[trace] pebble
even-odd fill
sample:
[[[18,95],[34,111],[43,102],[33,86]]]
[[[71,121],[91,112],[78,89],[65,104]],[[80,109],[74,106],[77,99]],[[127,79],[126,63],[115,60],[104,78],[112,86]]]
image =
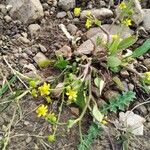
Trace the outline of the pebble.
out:
[[[143,27],[144,27],[146,31],[150,32],[150,9],[142,9],[144,10],[144,14]]]
[[[74,0],[59,0],[58,5],[59,7],[66,11],[75,7],[76,5],[76,1]]]
[[[26,143],[30,143],[32,140],[33,139],[29,136],[26,140]]]
[[[60,12],[58,12],[56,16],[58,18],[63,18],[68,14],[64,11]]]
[[[67,25],[67,28],[69,32],[73,35],[75,35],[78,29],[75,25],[70,23],[70,24]]]
[[[84,42],[77,48],[77,52],[79,52],[79,53],[87,55],[92,54],[93,50],[94,52],[94,47],[95,47],[91,40],[88,40]]]
[[[42,53],[43,51],[43,53],[47,52],[47,50],[43,45],[39,44],[39,47]]]
[[[134,89],[134,85],[131,83],[129,83],[128,86],[129,90],[133,91]]]
[[[121,77],[126,78],[130,77],[129,76],[129,74],[127,70],[123,70],[123,68],[120,72]]]
[[[142,105],[138,107],[134,110],[140,111],[138,112],[143,114],[141,115],[145,115],[143,116],[147,115],[148,112],[146,107],[143,105]],[[141,102],[138,102],[134,103],[134,106],[141,104],[139,103]]]
[[[104,96],[107,100],[111,99],[119,94],[117,91],[109,90],[105,92],[104,91]]]
[[[4,20],[8,23],[12,21],[12,18],[9,16],[7,14],[4,18]]]
[[[41,64],[45,62],[49,62],[49,60],[43,53],[39,52],[33,57],[33,59],[40,68],[42,67],[47,67],[45,65],[47,64],[44,64],[44,66],[42,65],[41,67]]]
[[[95,9],[83,10],[80,15],[81,20],[82,19],[86,19],[88,17],[86,17],[88,12],[91,12],[91,15],[95,16],[98,20],[99,19],[109,18],[113,17],[113,12],[109,9],[105,8],[101,8],[99,9]]]
[[[143,62],[143,63],[148,70],[150,71],[150,58],[146,58]]]
[[[28,27],[29,32],[31,35],[32,36],[36,35],[34,36],[36,36],[38,32],[38,30],[39,32],[41,28],[40,25],[36,24],[30,24]]]
[[[18,38],[18,39],[19,42],[23,42],[25,44],[29,44],[30,42],[30,40],[25,37],[22,37],[22,36]]]

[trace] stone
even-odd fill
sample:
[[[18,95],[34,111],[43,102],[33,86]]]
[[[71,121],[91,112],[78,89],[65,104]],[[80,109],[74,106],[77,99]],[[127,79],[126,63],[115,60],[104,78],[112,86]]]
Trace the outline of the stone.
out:
[[[70,24],[67,25],[67,28],[69,32],[73,35],[75,35],[78,29],[75,25],[70,23]]]
[[[40,68],[44,68],[48,66],[50,62],[49,60],[43,53],[39,52],[33,57],[33,59]]]
[[[39,43],[39,47],[42,53],[43,51],[43,53],[47,52],[47,49],[44,47],[46,46],[44,46],[40,44]]]
[[[32,36],[36,36],[40,30],[41,29],[40,25],[36,24],[30,24],[28,27],[29,32],[31,35]]]
[[[6,5],[0,4],[0,13],[1,11],[4,15],[7,14],[7,10],[5,6]]]
[[[64,11],[60,12],[58,12],[56,16],[58,18],[63,18],[68,14]]]
[[[72,51],[70,47],[66,45],[64,45],[64,46],[60,48],[60,49],[56,51],[56,54],[61,55],[67,58],[71,58],[72,54]]]
[[[8,15],[7,14],[4,18],[4,20],[8,23],[12,21],[12,18]]]
[[[144,60],[143,63],[148,70],[150,71],[150,58],[148,58]]]
[[[104,93],[104,97],[108,100],[114,98],[112,97],[116,97],[119,93],[117,91],[109,90],[105,92]]]
[[[134,12],[132,17],[134,22],[137,26],[143,21],[144,17],[144,12],[141,7],[139,0],[133,0],[134,4],[133,10]]]
[[[83,10],[80,15],[81,20],[82,19],[86,19],[88,17],[86,17],[88,12],[92,12],[90,13],[98,19],[102,19],[101,20],[105,18],[108,18],[113,17],[113,12],[109,9],[105,8],[101,8],[99,9],[95,9],[87,10]]]
[[[73,115],[78,116],[79,116],[79,108],[75,107],[72,107],[70,108]]]
[[[121,77],[126,78],[130,77],[129,76],[129,74],[127,70],[121,70],[120,73]]]
[[[92,54],[93,50],[94,52],[94,47],[95,47],[92,41],[90,39],[84,42],[77,48],[77,52],[82,54],[89,55],[87,54]]]
[[[138,112],[140,113],[145,116],[145,114],[146,116],[148,112],[146,107],[143,105],[142,105],[138,107],[134,110],[140,111]],[[134,103],[134,106],[141,104],[139,103],[141,102],[138,102]]]
[[[29,136],[26,140],[26,143],[30,143],[32,140],[33,139]]]
[[[144,27],[146,31],[150,32],[150,9],[142,9],[144,10],[144,14],[143,27]]]
[[[20,36],[17,40],[20,42],[21,42],[25,44],[29,44],[30,42],[30,40],[25,37]]]
[[[128,86],[129,90],[133,91],[134,89],[134,85],[131,83],[129,83]]]
[[[120,30],[120,26],[116,25],[110,26],[112,25],[108,24],[104,24],[106,25],[102,25],[102,29],[103,28],[111,34],[109,35],[114,35],[115,34]],[[90,28],[86,33],[87,38],[91,38],[97,34],[97,33],[101,34],[105,34],[100,28],[96,27],[92,28]],[[128,27],[124,27],[124,29],[121,33],[121,38],[125,38],[133,34],[135,32],[133,31],[129,28]],[[110,28],[111,27],[111,30]]]
[[[59,7],[66,11],[67,11],[74,8],[76,5],[76,4],[75,0],[59,0],[58,5]]]
[[[9,13],[12,18],[17,19],[21,21],[26,24],[27,22],[27,24],[32,23],[44,16],[43,9],[43,8],[39,0],[6,0],[7,4],[12,6],[12,8]]]

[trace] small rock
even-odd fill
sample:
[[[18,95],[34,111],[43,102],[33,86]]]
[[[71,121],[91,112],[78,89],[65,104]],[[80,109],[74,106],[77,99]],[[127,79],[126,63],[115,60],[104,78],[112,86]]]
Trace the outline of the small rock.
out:
[[[40,25],[36,24],[30,24],[28,27],[29,33],[30,31],[31,36],[36,36],[40,30],[41,29]]]
[[[24,37],[19,37],[18,40],[19,42],[23,42],[25,44],[29,44],[30,42],[30,40]]]
[[[148,112],[146,107],[143,105],[142,105],[138,107],[134,110],[140,111],[139,112],[143,114],[141,115],[145,115],[143,116],[147,115]],[[140,104],[140,102],[137,102],[133,105],[135,106]]]
[[[26,143],[30,143],[32,140],[33,139],[29,136],[26,140]]]
[[[9,13],[12,18],[21,20],[24,23],[30,23],[34,22],[34,21],[39,19],[44,16],[43,9],[43,8],[39,0],[6,0],[7,4],[12,6],[12,8]]]
[[[2,12],[4,16],[5,15],[7,14],[7,10],[5,6],[6,5],[0,4],[0,12]]]
[[[4,18],[4,20],[8,23],[12,21],[12,18],[9,16],[7,14]]]
[[[144,12],[141,7],[139,0],[133,0],[134,4],[133,11],[134,11],[133,16],[134,17],[132,17],[134,22],[137,26],[143,21],[144,17]]]
[[[75,107],[71,107],[71,109],[70,107],[71,111],[73,114],[78,116],[79,114],[79,109]]]
[[[36,54],[33,58],[33,59],[40,68],[47,67],[48,66],[50,61],[49,60],[43,53],[40,52]]]
[[[78,52],[82,54],[89,55],[87,54],[92,54],[93,50],[94,52],[94,47],[95,47],[92,41],[90,40],[88,40],[83,43],[77,48],[77,52]]]
[[[58,50],[55,52],[59,55],[61,55],[67,58],[71,58],[72,54],[72,51],[70,47],[66,45],[65,45]]]
[[[73,35],[75,35],[78,29],[74,24],[68,24],[67,28],[69,32]]]
[[[121,69],[120,74],[123,78],[128,78],[129,76],[129,74],[127,70],[122,70]]]
[[[150,58],[148,58],[144,60],[143,63],[150,72]]]
[[[28,57],[27,53],[23,53],[21,54],[22,58],[23,58],[27,60],[30,58]]]
[[[73,16],[71,12],[69,11],[67,11],[67,13],[68,19],[72,20],[73,18]]]
[[[109,31],[110,35],[116,34],[120,29],[120,26],[116,25],[113,25],[112,28],[111,25],[110,24],[106,24],[101,26],[106,30]],[[97,33],[101,34],[101,33],[105,34],[104,33],[100,28],[94,27],[96,28],[90,28],[87,32],[86,34],[87,38],[90,38],[97,34]],[[129,28],[128,27],[124,27],[124,30],[122,31],[121,38],[125,38],[133,34],[134,32]],[[110,28],[110,26],[111,28],[111,30],[109,30]]]
[[[114,98],[112,97],[116,97],[119,93],[117,91],[109,90],[105,92],[104,93],[104,97],[108,100]]]
[[[143,25],[146,31],[150,32],[150,9],[143,9],[144,11],[144,16]]]
[[[43,51],[43,53],[47,52],[47,50],[43,45],[39,44],[39,47],[42,53]]]
[[[46,16],[46,17],[50,16],[50,15],[49,11],[44,11],[44,16]]]
[[[64,11],[60,12],[58,12],[56,16],[58,18],[63,18],[68,14]]]
[[[81,20],[82,19],[86,19],[88,17],[86,17],[88,12],[92,12],[90,13],[98,19],[100,19],[109,18],[113,16],[113,12],[110,10],[106,8],[102,8],[100,9],[95,9],[87,10],[83,10],[80,15]]]
[[[130,83],[128,85],[129,90],[133,91],[134,89],[134,85]]]
[[[59,98],[63,90],[62,87],[63,89],[64,83],[59,83],[55,88],[55,89],[56,90],[52,91],[52,95],[57,98]]]
[[[75,0],[59,0],[58,5],[60,7],[64,10],[66,11],[75,7],[76,5],[76,4]]]

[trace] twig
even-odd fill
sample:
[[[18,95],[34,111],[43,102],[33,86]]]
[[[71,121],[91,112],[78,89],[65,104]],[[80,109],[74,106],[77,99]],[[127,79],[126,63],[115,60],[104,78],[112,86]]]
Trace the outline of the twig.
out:
[[[16,112],[16,106],[15,108],[12,119],[11,120],[11,121],[8,126],[8,131],[6,135],[7,137],[5,139],[4,146],[3,146],[2,150],[6,150],[6,148],[8,144],[10,138],[10,134],[12,125],[15,118]]]
[[[4,57],[3,55],[3,59],[10,69],[12,70],[13,74],[17,76],[17,77],[20,81],[26,88],[27,90],[28,88],[28,87],[22,80],[18,75],[19,74],[20,76],[20,73],[13,69],[6,59],[5,55]],[[25,76],[21,74],[23,77],[27,77]]]
[[[131,112],[132,111],[138,107],[142,105],[150,103],[150,99],[149,101],[150,98],[148,98],[146,102],[141,103],[137,105],[133,108],[132,108]]]

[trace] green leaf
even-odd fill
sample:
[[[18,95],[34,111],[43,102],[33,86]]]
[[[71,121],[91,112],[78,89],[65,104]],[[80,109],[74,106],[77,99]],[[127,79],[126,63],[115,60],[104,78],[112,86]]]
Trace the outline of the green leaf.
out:
[[[54,65],[55,67],[61,70],[65,69],[69,63],[69,61],[68,60],[64,60],[63,56],[62,58],[61,56],[56,62]]]
[[[115,98],[110,99],[109,104],[105,106],[107,107],[103,109],[106,110],[108,110],[113,112],[116,113],[118,109],[123,110],[124,110],[125,106],[128,106],[130,103],[131,102],[134,100],[135,96],[135,92],[131,91],[126,91],[128,92],[125,92],[121,95],[116,96]]]
[[[128,37],[124,39],[119,43],[118,48],[119,49],[126,49],[132,45],[137,41],[137,36],[132,36]]]
[[[139,47],[135,50],[134,51],[132,55],[131,56],[131,57],[136,58],[142,56],[142,55],[150,50],[150,39],[147,39],[142,46]]]
[[[4,93],[7,92],[7,90],[9,89],[9,85],[11,85],[14,82],[16,81],[17,77],[15,75],[8,81],[9,82],[3,85],[2,88],[0,89],[0,98]],[[10,84],[8,85],[8,84]]]
[[[75,102],[82,110],[85,106],[85,100],[86,102],[84,91],[83,86],[81,86],[78,91],[77,97]]]
[[[94,79],[94,80],[95,85],[99,88],[100,96],[101,94],[101,93],[104,87],[104,81],[101,79],[97,77],[97,78]]]
[[[119,44],[120,42],[120,38],[116,38],[109,47],[110,48],[108,48],[111,55],[115,55],[117,53]]]
[[[121,60],[117,57],[113,56],[109,56],[107,59],[107,63],[108,67],[112,68],[119,67],[117,66],[121,65]]]
[[[93,109],[92,113],[95,119],[99,122],[101,122],[103,120],[104,116],[99,110],[96,104],[95,104],[93,108]]]
[[[118,88],[122,91],[125,91],[125,88],[123,84],[120,79],[116,76],[114,78],[113,76],[113,81],[117,84]]]

